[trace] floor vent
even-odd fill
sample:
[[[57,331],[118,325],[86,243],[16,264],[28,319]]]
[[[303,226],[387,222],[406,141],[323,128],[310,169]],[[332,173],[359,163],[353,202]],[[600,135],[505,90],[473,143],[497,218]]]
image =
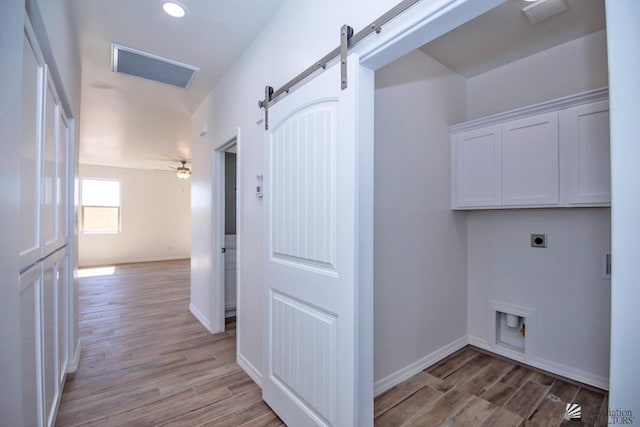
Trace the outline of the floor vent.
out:
[[[187,89],[195,72],[199,70],[198,68],[167,59],[148,53],[113,43],[112,46],[112,71],[147,79]]]

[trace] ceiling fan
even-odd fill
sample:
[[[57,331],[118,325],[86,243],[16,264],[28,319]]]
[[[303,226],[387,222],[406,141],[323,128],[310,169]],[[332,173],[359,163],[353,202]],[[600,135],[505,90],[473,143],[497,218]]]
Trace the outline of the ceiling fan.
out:
[[[191,169],[186,166],[187,161],[183,160],[180,160],[181,165],[176,167],[171,167],[170,169],[175,171],[176,172],[176,176],[180,179],[189,179],[191,174]]]

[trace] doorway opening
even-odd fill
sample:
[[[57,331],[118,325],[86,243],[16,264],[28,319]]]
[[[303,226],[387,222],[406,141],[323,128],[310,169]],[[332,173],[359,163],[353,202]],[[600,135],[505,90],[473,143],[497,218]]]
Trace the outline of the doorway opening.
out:
[[[239,191],[240,187],[239,182],[240,175],[238,146],[239,139],[237,135],[213,152],[212,185],[212,203],[213,257],[212,264],[214,272],[212,286],[211,315],[211,333],[217,333],[225,331],[225,320],[236,316],[238,309],[239,262],[239,246],[238,242],[240,227],[238,217],[240,197]]]
[[[569,9],[533,24],[523,12],[525,1],[507,1],[376,71],[375,103],[374,220],[374,392],[378,396],[468,345],[604,390],[608,387],[610,288],[600,272],[601,253],[611,246],[606,33],[603,1],[567,2]],[[582,313],[558,302],[572,294],[579,294]],[[523,343],[517,352],[503,343],[508,333]],[[595,325],[582,335],[571,334],[587,321]],[[501,313],[516,315],[509,324],[496,314],[496,306]],[[575,353],[574,348],[589,348],[588,361]],[[543,235],[547,246],[533,245],[538,232]],[[377,403],[376,416],[386,410]]]
[[[236,287],[237,268],[236,263],[236,249],[237,236],[236,229],[237,222],[236,213],[237,195],[236,176],[237,154],[234,146],[231,150],[225,152],[225,181],[224,188],[225,194],[224,198],[225,224],[224,251],[225,261],[224,278],[225,298],[225,318],[235,317],[237,304]]]

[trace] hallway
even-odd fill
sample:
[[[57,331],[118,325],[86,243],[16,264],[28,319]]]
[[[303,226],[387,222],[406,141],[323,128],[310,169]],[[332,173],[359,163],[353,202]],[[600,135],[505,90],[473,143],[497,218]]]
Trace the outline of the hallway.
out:
[[[189,296],[189,260],[117,265],[111,275],[109,268],[101,272],[105,275],[79,279],[79,327],[82,349],[78,371],[67,378],[57,418],[57,426],[198,426],[279,426],[283,424],[261,399],[261,390],[236,364],[235,319],[228,319],[226,333],[210,335],[188,310]]]

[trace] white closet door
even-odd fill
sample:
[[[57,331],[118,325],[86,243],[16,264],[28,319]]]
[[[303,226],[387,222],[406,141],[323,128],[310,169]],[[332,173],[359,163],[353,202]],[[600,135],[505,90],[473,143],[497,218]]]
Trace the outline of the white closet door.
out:
[[[69,322],[68,315],[69,285],[68,258],[67,251],[66,248],[57,254],[57,312],[57,343],[58,365],[58,391],[62,392],[63,383],[68,362],[68,326]]]
[[[40,383],[41,361],[40,357],[42,344],[41,337],[41,315],[42,285],[42,275],[41,264],[38,264],[20,276],[21,343],[22,363],[22,393],[24,426],[42,426],[42,396],[40,392]]]
[[[360,145],[371,148],[373,140],[360,140],[359,125],[374,125],[368,108],[373,98],[373,73],[359,69],[357,55],[349,56],[348,89],[340,90],[340,64],[334,65],[271,107],[269,111],[270,129],[267,133],[264,153],[265,191],[263,270],[266,302],[264,315],[266,348],[262,397],[289,426],[351,426],[368,424],[367,417],[360,408],[373,398],[370,393],[360,395],[358,371],[360,365],[363,379],[369,374],[364,363],[357,363],[359,340],[365,341],[372,331],[358,322],[358,293],[360,284],[358,280],[358,236],[359,170],[368,166],[361,163]],[[366,105],[361,105],[360,96],[366,97]]]
[[[561,113],[560,129],[566,148],[564,159],[564,163],[566,167],[567,199],[569,204],[598,203],[609,204],[611,199],[609,104],[607,100],[569,108]]]
[[[557,205],[559,201],[559,156],[558,113],[554,112],[530,117],[505,123],[502,127],[502,204],[506,206],[527,205]]]
[[[42,370],[43,398],[45,419],[49,426],[52,417],[55,403],[57,399],[58,387],[58,342],[57,313],[58,307],[57,296],[58,298],[57,286],[58,266],[55,254],[43,261],[42,310],[42,357],[43,361]]]
[[[56,249],[57,241],[57,229],[58,225],[56,205],[57,193],[57,187],[58,125],[59,103],[55,88],[51,77],[47,72],[47,78],[44,105],[44,127],[42,148],[43,152],[43,208],[44,248],[44,253],[47,254]]]
[[[22,132],[20,170],[21,242],[20,249],[20,261],[21,269],[29,266],[42,257],[43,249],[41,230],[41,154],[42,110],[44,78],[44,62],[35,42],[35,38],[30,30],[25,26],[23,57],[22,103],[21,108],[22,121],[21,126]]]
[[[69,202],[68,193],[69,143],[70,133],[67,119],[62,108],[60,106],[58,118],[58,134],[56,164],[56,186],[55,190],[56,198],[55,202],[57,223],[56,229],[57,235],[57,242],[56,247],[60,247],[64,245],[68,242],[68,229],[67,222],[68,200]]]

